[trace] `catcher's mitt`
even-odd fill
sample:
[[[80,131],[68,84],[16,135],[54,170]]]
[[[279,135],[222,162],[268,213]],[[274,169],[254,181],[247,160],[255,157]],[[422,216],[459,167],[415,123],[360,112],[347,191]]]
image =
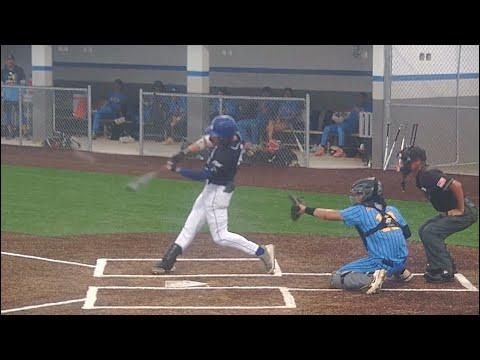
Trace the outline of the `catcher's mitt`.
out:
[[[302,214],[300,211],[299,203],[300,204],[305,205],[305,203],[303,199],[301,198],[297,198],[296,196],[289,194],[289,198],[292,202],[291,211],[291,218],[293,221],[297,221],[300,217]]]

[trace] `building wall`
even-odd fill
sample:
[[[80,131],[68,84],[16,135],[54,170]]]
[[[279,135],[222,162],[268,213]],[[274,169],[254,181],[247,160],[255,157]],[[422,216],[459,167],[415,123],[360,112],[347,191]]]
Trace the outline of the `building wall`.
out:
[[[478,92],[479,68],[478,45],[405,45],[393,45],[392,50],[392,79],[390,116],[394,132],[400,124],[407,128],[407,140],[413,123],[419,123],[417,144],[425,148],[430,163],[435,164],[479,162],[479,120],[478,109],[479,101]],[[376,73],[374,65],[373,88],[374,97],[380,100],[383,89],[383,75]],[[431,60],[421,59],[421,54],[431,54]],[[384,129],[383,112],[378,111],[382,116],[379,126]],[[468,109],[456,109],[457,105],[472,107]],[[382,106],[379,101],[377,110]],[[408,105],[422,105],[417,107]]]
[[[210,82],[212,87],[253,88],[268,86],[275,88],[291,87],[297,89],[304,89],[322,91],[343,91],[350,92],[365,91],[369,92],[371,88],[371,46],[360,46],[358,58],[353,55],[352,46],[347,45],[335,46],[266,46],[210,45]],[[120,77],[126,82],[151,84],[152,79],[161,79],[166,83],[173,83],[179,85],[186,85],[186,65],[187,57],[185,45],[178,46],[72,45],[60,45],[54,47],[55,80],[85,80],[109,82]],[[362,52],[368,56],[361,57]]]

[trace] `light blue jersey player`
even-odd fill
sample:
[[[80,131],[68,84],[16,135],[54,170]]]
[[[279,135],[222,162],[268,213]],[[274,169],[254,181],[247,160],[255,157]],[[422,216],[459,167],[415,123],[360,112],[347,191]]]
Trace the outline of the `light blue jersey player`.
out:
[[[396,207],[387,205],[383,197],[383,190],[381,182],[374,178],[359,179],[352,185],[350,199],[353,205],[343,210],[312,208],[299,204],[297,209],[301,213],[306,213],[325,220],[332,220],[343,221],[345,225],[355,227],[363,241],[368,255],[344,265],[332,274],[331,283],[332,287],[348,290],[362,290],[369,294],[377,293],[388,276],[400,281],[407,282],[413,278],[413,274],[406,268],[406,264],[408,256],[408,249],[406,241],[411,235],[408,225]]]

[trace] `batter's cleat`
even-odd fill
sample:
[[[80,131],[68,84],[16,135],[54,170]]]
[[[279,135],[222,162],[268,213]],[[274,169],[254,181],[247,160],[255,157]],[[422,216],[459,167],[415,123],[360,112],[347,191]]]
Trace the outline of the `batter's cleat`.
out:
[[[153,267],[152,271],[154,275],[158,275],[173,271],[177,256],[182,255],[182,249],[177,243],[173,243],[168,249],[161,261]]]
[[[160,275],[169,273],[175,270],[175,266],[170,267],[172,268],[167,268],[169,267],[165,265],[163,261],[161,261],[159,262],[153,266],[152,271],[153,274],[156,275]]]
[[[270,245],[261,246],[264,250],[264,252],[260,257],[264,264],[268,273],[273,275],[275,268],[275,246],[272,244],[268,244]]]
[[[414,276],[412,272],[411,272],[406,268],[400,273],[398,273],[393,276],[394,280],[402,282],[408,282],[412,280]]]
[[[387,276],[387,271],[384,269],[379,269],[381,270],[376,270],[373,275],[373,279],[368,288],[366,292],[367,295],[375,294],[381,289],[382,285],[385,280]]]
[[[430,271],[425,273],[424,276],[426,282],[431,283],[441,283],[452,282],[455,280],[453,272],[449,272],[446,270],[439,270],[435,271]]]

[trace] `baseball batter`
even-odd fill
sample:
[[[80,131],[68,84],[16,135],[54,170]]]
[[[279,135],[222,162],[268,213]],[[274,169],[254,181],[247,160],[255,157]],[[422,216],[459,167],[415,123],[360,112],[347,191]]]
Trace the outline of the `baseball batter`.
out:
[[[355,226],[363,241],[367,251],[367,256],[344,265],[332,274],[331,283],[332,287],[348,290],[360,290],[372,295],[378,292],[386,278],[392,276],[399,281],[408,282],[413,278],[413,274],[405,267],[408,255],[408,250],[406,241],[411,235],[408,225],[396,207],[387,205],[383,197],[382,183],[375,178],[365,178],[357,181],[352,185],[350,197],[353,206],[340,210],[316,208],[309,207],[293,197],[292,216],[294,220],[304,213],[326,220],[343,221],[346,226]]]
[[[170,159],[167,164],[168,169],[192,180],[205,181],[205,187],[197,198],[180,234],[169,248],[160,262],[153,267],[153,274],[162,274],[173,270],[177,257],[184,253],[204,224],[208,224],[212,238],[217,244],[234,248],[243,251],[249,255],[259,257],[264,263],[268,273],[273,273],[275,265],[274,245],[259,245],[238,234],[228,231],[228,208],[235,188],[234,179],[242,157],[243,146],[236,122],[231,116],[223,115],[214,118],[206,131],[206,135]],[[186,154],[200,152],[207,147],[213,148],[210,156],[203,170],[199,171],[178,167],[177,163],[184,159]]]

